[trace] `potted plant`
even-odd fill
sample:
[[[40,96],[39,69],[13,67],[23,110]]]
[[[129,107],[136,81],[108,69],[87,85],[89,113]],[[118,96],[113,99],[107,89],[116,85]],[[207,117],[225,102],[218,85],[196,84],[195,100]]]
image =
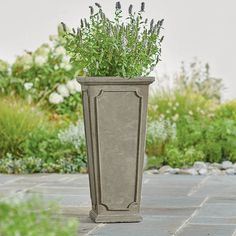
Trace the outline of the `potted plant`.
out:
[[[96,3],[96,8],[90,7],[90,18],[81,20],[80,28],[70,30],[63,22],[65,47],[71,57],[71,61],[79,70],[83,71],[84,76],[77,79],[82,86],[83,107],[88,159],[89,175],[92,206],[90,217],[96,222],[137,222],[143,220],[139,214],[145,141],[148,92],[148,86],[154,81],[154,77],[146,77],[158,63],[161,51],[161,43],[164,38],[160,36],[163,20],[156,22],[143,19],[144,3],[141,4],[141,9],[134,13],[131,4],[128,11],[128,17],[122,17],[121,4],[116,2],[115,16],[112,20],[106,17],[100,4]]]

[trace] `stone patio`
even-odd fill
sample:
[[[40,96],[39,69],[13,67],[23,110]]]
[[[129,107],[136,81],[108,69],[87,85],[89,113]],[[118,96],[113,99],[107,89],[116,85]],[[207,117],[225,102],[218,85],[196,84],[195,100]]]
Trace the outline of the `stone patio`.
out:
[[[90,209],[90,203],[88,181],[88,176],[79,174],[47,174],[25,175],[0,175],[0,195],[8,196],[36,193],[41,193],[46,200],[57,200],[61,205],[66,216],[76,216],[80,221],[79,236],[89,235],[94,236],[194,236],[236,236],[236,176],[198,176],[176,175],[156,175],[145,173],[143,181],[142,208],[143,222],[139,223],[99,224],[93,223],[88,217],[88,213]]]

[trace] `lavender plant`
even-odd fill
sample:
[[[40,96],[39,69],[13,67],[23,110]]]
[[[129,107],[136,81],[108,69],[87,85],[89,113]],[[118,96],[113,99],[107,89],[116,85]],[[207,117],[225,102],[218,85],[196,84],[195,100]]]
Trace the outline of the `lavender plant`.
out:
[[[160,33],[163,23],[163,19],[156,22],[152,19],[149,23],[148,19],[144,19],[143,16],[145,6],[143,2],[141,5],[141,9],[137,12],[133,12],[133,5],[129,5],[128,17],[124,17],[120,2],[116,2],[116,6],[114,19],[109,19],[105,14],[100,4],[96,3],[95,8],[90,5],[90,15],[89,19],[82,19],[80,26],[75,31],[74,27],[71,31],[63,22],[62,24],[64,31],[64,45],[71,58],[71,62],[75,64],[88,76],[117,76],[126,77],[145,76],[149,74],[157,64],[159,62],[161,53],[161,44],[163,37]]]

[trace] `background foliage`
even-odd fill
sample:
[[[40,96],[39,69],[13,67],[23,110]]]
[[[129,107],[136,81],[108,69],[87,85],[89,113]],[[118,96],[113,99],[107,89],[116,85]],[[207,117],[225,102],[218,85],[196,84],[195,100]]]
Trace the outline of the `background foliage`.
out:
[[[17,57],[12,65],[0,59],[0,173],[30,173],[49,172],[70,173],[87,171],[86,146],[83,127],[80,85],[75,80],[76,75],[83,75],[87,71],[83,71],[85,64],[81,64],[73,58],[76,54],[68,55],[64,47],[68,42],[66,38],[70,34],[68,28],[66,37],[63,25],[59,25],[57,35],[51,35],[49,43],[43,44],[33,52],[26,51],[23,55]],[[223,87],[221,80],[210,76],[208,64],[204,65],[195,59],[190,65],[182,64],[180,72],[168,79],[173,81],[173,87],[160,86],[151,93],[149,104],[146,152],[148,156],[148,168],[154,168],[167,164],[176,167],[186,167],[192,165],[195,161],[220,162],[227,160],[236,161],[236,100],[222,103],[221,94]],[[97,28],[97,23],[109,22],[105,17],[99,5],[96,13],[91,13],[91,19]],[[136,16],[135,22],[139,21],[142,11],[135,14],[130,7],[129,11],[131,12],[130,17]],[[139,73],[140,68],[135,66],[135,70],[127,67],[125,73]],[[103,73],[99,65],[98,69],[90,67],[92,74],[99,71]],[[120,6],[116,7],[116,12],[118,19],[121,13]],[[83,20],[83,30],[86,31],[85,20]],[[89,47],[94,47],[93,41]],[[131,24],[122,27],[131,27]],[[163,76],[162,81],[167,78]]]
[[[147,152],[149,155],[149,167],[159,167],[164,164],[168,164],[174,167],[186,167],[192,165],[195,161],[216,162],[220,162],[227,160],[236,161],[236,137],[235,100],[221,104],[221,93],[223,86],[220,79],[211,78],[209,74],[209,65],[201,65],[199,61],[195,61],[188,67],[182,67],[180,73],[174,77],[174,86],[170,88],[163,87],[153,93],[150,99],[149,112],[149,121],[151,125],[161,119],[168,123],[170,127],[176,127],[176,136],[170,136],[169,128],[162,129],[158,128],[156,131],[148,129],[147,148]],[[172,138],[163,139],[162,136]],[[152,135],[154,131],[156,135]]]

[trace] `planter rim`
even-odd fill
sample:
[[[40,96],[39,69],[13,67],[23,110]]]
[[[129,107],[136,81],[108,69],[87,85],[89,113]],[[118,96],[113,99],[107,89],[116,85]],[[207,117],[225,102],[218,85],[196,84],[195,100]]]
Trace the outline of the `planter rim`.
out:
[[[105,77],[78,77],[76,78],[79,83],[83,85],[100,85],[105,84],[103,85],[116,84],[122,85],[127,84],[145,84],[147,85],[152,83],[155,79],[155,77],[136,77],[132,78],[114,77],[109,77],[103,76]]]

